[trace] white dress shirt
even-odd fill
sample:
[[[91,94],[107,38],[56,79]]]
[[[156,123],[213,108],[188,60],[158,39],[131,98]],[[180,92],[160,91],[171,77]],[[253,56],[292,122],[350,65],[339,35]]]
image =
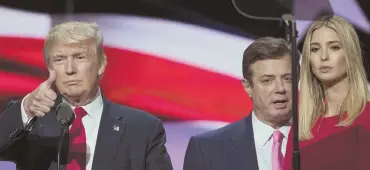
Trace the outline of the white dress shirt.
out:
[[[272,168],[271,156],[272,150],[273,141],[272,139],[272,135],[275,130],[275,129],[259,120],[255,115],[253,111],[252,113],[252,124],[254,136],[255,145],[256,149],[257,163],[258,161],[259,170],[271,170]],[[278,129],[284,136],[282,143],[282,147],[281,150],[283,155],[285,155],[286,149],[287,140],[290,128],[290,126],[284,126]]]
[[[86,135],[87,153],[87,161],[86,170],[91,170],[92,166],[92,161],[93,161],[96,143],[101,117],[103,110],[103,100],[101,95],[100,88],[95,99],[90,103],[84,106],[82,106],[85,110],[87,113],[87,115],[83,117],[82,122],[84,126]],[[23,98],[21,106],[22,120],[25,125],[33,118],[29,119],[28,118],[24,109],[23,104],[24,100]],[[73,109],[76,107],[71,105]],[[62,101],[66,102],[64,99]]]

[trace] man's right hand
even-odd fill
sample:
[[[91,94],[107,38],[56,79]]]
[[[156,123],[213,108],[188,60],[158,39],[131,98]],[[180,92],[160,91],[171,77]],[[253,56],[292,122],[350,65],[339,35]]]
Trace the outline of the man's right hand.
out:
[[[57,95],[55,91],[53,90],[54,84],[55,86],[56,75],[55,71],[50,71],[50,73],[49,77],[46,81],[42,83],[32,92],[24,99],[24,108],[26,113],[29,119],[30,118],[35,116],[37,117],[41,117],[48,113],[53,106],[54,106]]]

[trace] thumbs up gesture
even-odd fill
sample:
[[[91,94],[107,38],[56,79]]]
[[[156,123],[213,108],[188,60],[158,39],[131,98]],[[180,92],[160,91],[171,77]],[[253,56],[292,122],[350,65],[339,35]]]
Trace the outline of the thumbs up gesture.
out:
[[[46,81],[42,83],[32,92],[24,99],[24,108],[29,119],[30,118],[35,116],[37,117],[41,117],[48,113],[53,106],[54,106],[57,95],[55,91],[54,91],[52,87],[54,86],[56,78],[56,72],[52,70],[50,73],[49,77]]]

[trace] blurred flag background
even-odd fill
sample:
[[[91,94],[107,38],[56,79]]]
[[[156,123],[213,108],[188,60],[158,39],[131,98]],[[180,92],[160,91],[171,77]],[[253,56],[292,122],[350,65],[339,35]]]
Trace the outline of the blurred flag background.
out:
[[[177,0],[170,3],[163,0],[148,0],[115,2],[115,1],[93,1],[80,0],[75,2],[70,6],[66,5],[69,1],[36,0],[31,2],[5,0],[0,2],[0,113],[4,110],[8,101],[14,99],[20,99],[35,88],[46,79],[48,73],[43,60],[42,51],[44,38],[51,27],[64,21],[73,20],[95,22],[99,24],[104,36],[105,51],[108,57],[108,65],[101,86],[106,97],[112,101],[121,104],[145,110],[164,120],[167,136],[167,145],[175,170],[181,170],[185,151],[190,136],[218,128],[247,116],[253,107],[251,101],[245,93],[241,85],[242,71],[241,63],[244,50],[255,39],[262,36],[284,37],[279,22],[250,20],[242,17],[234,10],[229,0],[220,0],[216,1],[206,0]],[[370,37],[370,3],[365,0],[331,0],[331,4],[335,13],[348,19],[354,24],[362,42],[365,55],[365,64],[369,76],[367,53],[369,53]],[[300,49],[309,21],[298,21],[299,41]],[[15,165],[9,162],[0,162],[0,170],[15,170]],[[73,7],[73,12],[67,10]]]

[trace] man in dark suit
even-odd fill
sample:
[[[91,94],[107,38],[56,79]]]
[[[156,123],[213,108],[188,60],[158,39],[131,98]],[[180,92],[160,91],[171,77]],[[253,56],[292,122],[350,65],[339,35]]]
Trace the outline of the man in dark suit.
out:
[[[107,63],[107,59],[103,49],[103,38],[96,24],[80,22],[68,22],[56,26],[49,33],[46,39],[44,49],[44,58],[50,73],[49,78],[36,89],[25,97],[21,101],[11,102],[5,112],[0,116],[0,160],[15,161],[19,170],[57,170],[57,150],[60,137],[61,127],[58,123],[56,116],[56,107],[62,102],[69,104],[74,109],[75,117],[66,136],[61,156],[61,169],[72,170],[172,170],[171,161],[165,146],[166,136],[161,120],[143,111],[128,107],[119,105],[109,101],[104,97],[99,87],[99,82],[103,75]]]
[[[282,166],[289,129],[290,127],[289,122],[291,118],[291,63],[290,50],[288,45],[284,40],[270,37],[265,37],[256,40],[244,52],[242,65],[244,78],[242,82],[244,88],[253,101],[253,110],[251,114],[244,119],[215,130],[191,137],[185,156],[184,166],[184,170],[270,170],[281,170]]]

